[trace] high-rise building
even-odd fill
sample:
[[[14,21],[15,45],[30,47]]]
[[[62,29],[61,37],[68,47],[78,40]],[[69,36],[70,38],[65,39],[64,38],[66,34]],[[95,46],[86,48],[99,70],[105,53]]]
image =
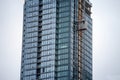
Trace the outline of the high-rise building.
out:
[[[24,8],[23,39],[21,69],[21,80],[92,80],[92,27],[91,10],[91,6],[92,6],[89,0],[25,0]]]

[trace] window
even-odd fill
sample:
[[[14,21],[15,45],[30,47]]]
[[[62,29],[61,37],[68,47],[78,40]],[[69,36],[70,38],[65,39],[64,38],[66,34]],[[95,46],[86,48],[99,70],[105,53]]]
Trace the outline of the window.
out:
[[[64,54],[62,55],[58,55],[58,59],[63,59],[68,58],[68,54]],[[58,62],[60,62],[59,60]]]
[[[55,50],[49,50],[47,51],[43,51],[41,52],[41,56],[51,55],[55,54]]]
[[[55,38],[55,34],[51,34],[43,36],[42,35],[42,40],[52,39]]]
[[[59,26],[59,28],[64,27],[62,28],[69,26],[69,22],[63,22],[65,23],[60,23]]]
[[[38,17],[33,17],[29,18],[26,18],[26,22],[29,22],[38,21]]]
[[[50,72],[52,73],[48,73],[42,74],[40,76],[40,80],[42,78],[47,78],[54,77],[54,72]],[[47,79],[45,79],[45,80],[46,80]]]
[[[68,71],[63,71],[65,72],[58,72],[57,75],[59,77],[63,76],[67,76],[68,75]]]
[[[59,23],[64,22],[65,22],[69,21],[69,17],[65,17],[63,18],[59,18]],[[63,16],[63,15],[62,14],[62,16]]]
[[[63,13],[59,13],[59,17],[61,19],[60,17],[65,17],[68,16],[68,18],[70,14],[68,13],[70,12],[61,12]],[[63,19],[63,20],[65,19],[61,18]]]
[[[48,61],[46,62],[41,62],[41,67],[52,66],[53,66],[55,65],[55,61]]]
[[[25,77],[26,76],[36,74],[36,70],[31,70],[27,71],[23,71],[25,72],[23,73]]]
[[[52,3],[56,1],[57,0],[43,0],[43,4],[50,3]]]
[[[32,76],[27,76],[23,77],[23,80],[35,80],[36,79],[36,75],[30,75]]]
[[[68,80],[68,77],[61,77],[56,80]]]
[[[59,66],[57,67],[57,71],[69,70],[68,69],[68,65],[64,66]]]
[[[25,54],[24,56],[24,59],[32,58],[36,58],[37,57],[37,53],[33,53],[29,54]]]
[[[66,60],[58,60],[58,65],[68,64],[68,59],[64,59]]]
[[[39,4],[39,0],[33,0],[31,1],[27,1],[26,6],[31,6],[38,5]]]
[[[37,61],[37,59],[35,58],[31,59],[28,59],[24,60],[24,64],[29,64],[38,62]]]
[[[68,47],[68,43],[63,43],[65,44],[59,44],[58,46],[59,50],[61,48],[67,48]]]
[[[56,21],[56,19],[54,18],[50,18],[52,19],[43,20],[42,22],[43,26],[45,24],[55,23]]]
[[[56,17],[56,13],[51,13],[53,14],[47,14],[42,16],[42,20],[43,19],[55,18]]]
[[[47,56],[41,57],[41,61],[47,61],[54,60],[55,59],[55,55],[49,55],[51,56]]]
[[[45,50],[54,49],[55,48],[55,44],[50,45],[42,46],[42,49],[40,50]]]
[[[39,10],[39,7],[37,6],[33,6],[35,7],[27,7],[26,12],[34,12]]]
[[[55,2],[48,4],[44,4],[43,7],[43,9],[51,8],[56,7],[56,6]]]
[[[33,33],[29,33],[25,34],[25,38],[33,37],[38,36],[38,32],[31,32]]]
[[[54,66],[50,66],[52,67],[41,68],[41,72],[53,72],[55,70]]]
[[[42,30],[51,29],[55,28],[56,26],[56,24],[46,24],[48,25],[43,25],[42,28]]]
[[[69,38],[61,38],[63,39],[59,39],[58,42],[59,43],[65,43],[69,42]]]
[[[50,34],[55,33],[55,29],[50,29],[48,30],[44,30],[42,31],[42,35]]]
[[[55,39],[49,39],[51,40],[46,40],[42,41],[41,45],[42,44],[43,45],[54,44],[55,44]]]
[[[68,53],[68,49],[60,49],[59,51],[58,49],[58,54]]]
[[[31,27],[38,26],[38,22],[33,22],[29,23],[26,23],[25,27]]]
[[[34,27],[30,28],[25,28],[25,33],[33,32],[38,31],[38,27]]]
[[[60,7],[59,10],[59,12],[64,12],[69,10],[69,7]]]
[[[59,28],[59,33],[68,32],[69,30],[68,26],[67,28]]]
[[[26,70],[31,69],[36,69],[37,65],[36,67],[36,63],[34,63],[30,64],[24,65],[24,69]]]
[[[25,43],[33,42],[37,42],[38,40],[38,38],[36,37],[31,38],[25,39]]]
[[[24,48],[26,48],[37,47],[37,41],[36,43],[32,43],[24,44]]]
[[[28,48],[30,49],[25,49],[24,52],[27,53],[37,52],[37,48]]]
[[[59,3],[59,7],[68,6],[69,4],[69,2],[67,1],[65,2],[63,2]]]
[[[46,14],[55,13],[56,12],[56,8],[52,8],[50,9],[46,9],[42,11],[42,14]]]
[[[69,35],[69,33],[62,33],[64,34],[59,34],[58,37],[61,38],[68,37]]]

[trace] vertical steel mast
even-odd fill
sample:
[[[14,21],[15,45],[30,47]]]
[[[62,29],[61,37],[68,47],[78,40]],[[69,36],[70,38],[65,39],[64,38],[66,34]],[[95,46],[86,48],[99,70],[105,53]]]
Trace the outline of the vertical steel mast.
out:
[[[88,27],[87,22],[85,15],[86,16],[85,14],[89,15],[90,17],[91,13],[91,8],[92,6],[90,2],[88,1],[90,0],[78,0],[78,19],[77,24],[78,38],[78,66],[79,70],[78,68],[78,73],[79,77],[78,75],[78,80],[83,80],[84,79],[82,75],[83,73],[82,66],[83,68],[82,64],[83,60],[82,62],[83,58],[82,59],[83,55],[83,50],[82,52],[83,47],[82,44],[83,44],[82,40],[83,42],[83,35],[86,30],[87,32],[87,25]]]

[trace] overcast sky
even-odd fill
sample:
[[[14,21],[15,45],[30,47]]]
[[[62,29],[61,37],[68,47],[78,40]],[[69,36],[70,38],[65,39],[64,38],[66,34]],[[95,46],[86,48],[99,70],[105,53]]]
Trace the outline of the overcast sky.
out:
[[[93,67],[93,76],[94,80],[120,80],[120,0],[91,0],[91,1],[93,5],[92,11],[93,25]],[[21,56],[21,51],[22,37],[22,33],[23,9],[23,0],[0,0],[0,80],[19,80],[20,76],[20,72]]]

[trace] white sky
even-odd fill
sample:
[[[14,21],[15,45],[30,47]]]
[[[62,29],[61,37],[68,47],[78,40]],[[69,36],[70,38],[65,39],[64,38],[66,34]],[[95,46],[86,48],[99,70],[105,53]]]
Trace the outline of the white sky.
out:
[[[93,24],[93,67],[93,75],[94,80],[120,80],[120,59],[119,61],[120,55],[120,19],[120,0],[91,0],[91,1],[93,4],[92,12]],[[0,0],[0,80],[19,80],[20,76],[20,72],[21,56],[22,33],[23,9],[23,0]]]

